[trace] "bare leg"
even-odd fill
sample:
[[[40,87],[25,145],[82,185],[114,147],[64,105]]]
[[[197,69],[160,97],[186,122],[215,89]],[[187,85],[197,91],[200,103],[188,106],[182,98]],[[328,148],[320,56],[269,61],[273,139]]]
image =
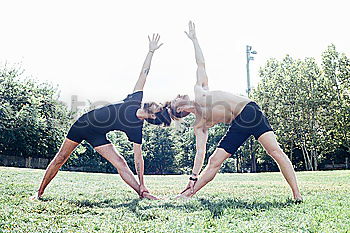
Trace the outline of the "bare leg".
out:
[[[195,192],[191,193],[190,189],[189,189],[182,193],[183,194],[178,197],[190,197],[192,196],[208,183],[213,180],[220,168],[222,164],[231,154],[227,153],[224,149],[220,148],[217,148],[214,153],[210,156],[208,163],[206,167],[201,174],[200,177],[194,186],[194,191]]]
[[[133,189],[140,195],[140,191],[139,184],[135,178],[134,175],[128,166],[126,161],[125,161],[124,157],[121,156],[112,144],[106,144],[108,145],[104,145],[97,147],[93,148],[99,153],[106,159],[117,169],[119,174],[124,181]]]
[[[66,162],[73,151],[78,145],[80,143],[77,143],[73,141],[66,138],[62,144],[61,147],[58,152],[55,156],[53,160],[52,160],[47,168],[44,176],[37,194],[30,199],[35,199],[39,198],[43,195],[44,191],[47,186],[56,175],[61,167]]]
[[[275,135],[272,131],[270,131],[265,133],[258,138],[258,140],[262,145],[266,151],[277,163],[282,173],[292,190],[294,199],[300,201],[302,200],[302,197],[298,188],[296,176],[290,160],[289,159],[279,146]]]

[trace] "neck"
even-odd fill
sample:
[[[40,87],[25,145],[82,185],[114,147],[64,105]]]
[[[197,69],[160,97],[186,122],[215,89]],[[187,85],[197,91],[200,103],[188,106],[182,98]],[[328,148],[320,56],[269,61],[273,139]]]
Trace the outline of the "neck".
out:
[[[146,116],[144,111],[142,110],[144,109],[139,108],[136,113],[137,118],[141,119],[139,120],[144,120]]]
[[[186,105],[186,109],[184,111],[192,113],[195,113],[193,114],[197,113],[199,105],[194,102],[195,101],[191,101],[187,104],[189,105]]]

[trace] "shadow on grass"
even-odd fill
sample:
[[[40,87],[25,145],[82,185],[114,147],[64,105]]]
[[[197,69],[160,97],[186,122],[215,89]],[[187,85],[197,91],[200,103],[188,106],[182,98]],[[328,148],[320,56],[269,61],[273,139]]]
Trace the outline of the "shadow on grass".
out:
[[[270,209],[276,209],[286,208],[295,204],[294,200],[288,199],[285,201],[248,201],[233,198],[217,199],[208,197],[210,198],[196,198],[184,201],[182,200],[171,200],[168,202],[149,201],[148,205],[139,205],[140,199],[134,199],[127,203],[121,203],[115,199],[93,200],[63,200],[78,207],[99,208],[126,208],[138,217],[145,217],[144,211],[152,209],[156,210],[159,209],[170,209],[179,210],[188,213],[199,211],[210,211],[212,218],[219,218],[224,214],[225,210],[236,209],[242,209],[260,212],[266,211]]]

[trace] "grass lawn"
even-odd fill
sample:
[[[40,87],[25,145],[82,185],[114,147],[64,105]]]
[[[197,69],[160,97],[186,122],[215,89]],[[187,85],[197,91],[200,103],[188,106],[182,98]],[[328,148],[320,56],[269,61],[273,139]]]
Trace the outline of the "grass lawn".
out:
[[[189,200],[177,200],[169,199],[158,201],[142,200],[115,174],[82,173],[74,172],[60,172],[48,187],[42,201],[32,201],[28,199],[39,186],[45,170],[0,167],[0,232],[350,232],[350,171],[304,172],[297,173],[300,188],[305,200],[302,204],[296,204],[290,199],[291,195],[289,188],[280,173],[240,174],[220,174],[193,198]],[[177,194],[187,183],[187,176],[172,176],[146,176],[146,184],[153,193],[161,197],[171,197]]]

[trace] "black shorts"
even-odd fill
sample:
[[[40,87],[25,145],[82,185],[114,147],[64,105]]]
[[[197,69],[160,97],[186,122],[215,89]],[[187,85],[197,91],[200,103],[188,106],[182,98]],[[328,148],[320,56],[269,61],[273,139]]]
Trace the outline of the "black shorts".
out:
[[[235,118],[230,127],[226,133],[220,141],[217,148],[223,148],[227,153],[234,154],[243,143],[252,135],[257,139],[264,133],[269,131],[273,131],[266,117],[261,110],[261,108],[254,102],[249,102],[244,108],[240,114]]]
[[[91,125],[86,119],[86,114],[85,114],[77,120],[71,127],[66,137],[71,140],[75,142],[80,143],[84,140],[91,144],[94,147],[112,143],[106,138],[106,134],[96,132]]]

